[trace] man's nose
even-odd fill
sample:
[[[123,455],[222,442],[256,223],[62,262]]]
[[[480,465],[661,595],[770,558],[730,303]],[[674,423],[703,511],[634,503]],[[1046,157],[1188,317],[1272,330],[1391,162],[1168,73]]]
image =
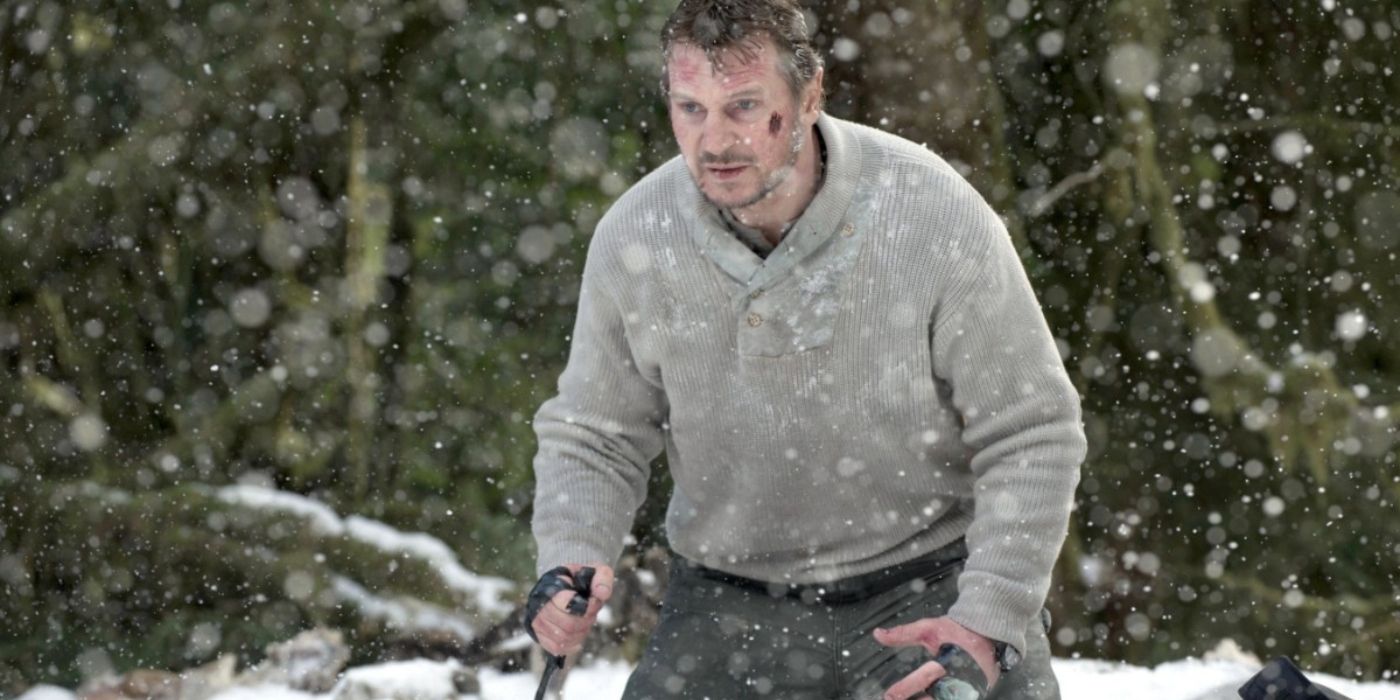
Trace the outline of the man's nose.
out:
[[[743,145],[744,142],[733,121],[721,114],[708,114],[701,126],[701,133],[700,148],[701,152],[717,156],[736,146]]]

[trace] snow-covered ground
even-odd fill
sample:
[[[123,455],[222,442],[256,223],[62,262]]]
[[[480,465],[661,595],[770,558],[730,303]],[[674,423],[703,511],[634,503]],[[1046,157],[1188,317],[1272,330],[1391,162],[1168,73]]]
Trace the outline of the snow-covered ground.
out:
[[[241,688],[220,693],[211,700],[517,700],[533,697],[539,679],[525,673],[501,673],[488,669],[480,672],[481,691],[480,695],[459,695],[453,690],[452,674],[460,668],[455,662],[410,661],[355,668],[348,671],[338,687],[327,695],[314,695],[278,687]],[[1107,698],[1141,698],[1149,700],[1224,700],[1238,697],[1234,690],[1259,669],[1239,662],[1188,659],[1163,664],[1151,669],[1101,661],[1056,659],[1054,665],[1064,698],[1071,700]],[[623,663],[599,662],[574,669],[566,680],[563,700],[617,700],[621,695],[632,667]],[[1400,685],[1388,683],[1362,684],[1323,674],[1308,674],[1311,679],[1356,700],[1400,700]],[[18,700],[75,700],[72,692],[42,685],[21,696]]]

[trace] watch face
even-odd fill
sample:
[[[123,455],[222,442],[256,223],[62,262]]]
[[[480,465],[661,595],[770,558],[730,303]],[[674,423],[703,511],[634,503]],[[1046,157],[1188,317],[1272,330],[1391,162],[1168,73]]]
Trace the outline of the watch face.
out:
[[[1003,658],[1003,664],[1008,670],[1016,666],[1021,660],[1021,655],[1014,647],[1008,646],[1004,649]]]
[[[998,665],[1003,672],[1009,671],[1017,665],[1021,660],[1021,654],[1013,647],[1008,644],[999,641],[996,646]]]

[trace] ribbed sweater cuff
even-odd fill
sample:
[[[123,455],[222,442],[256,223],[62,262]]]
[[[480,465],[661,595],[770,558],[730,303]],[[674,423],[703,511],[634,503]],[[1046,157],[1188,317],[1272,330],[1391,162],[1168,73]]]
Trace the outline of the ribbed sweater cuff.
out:
[[[547,571],[555,567],[568,564],[590,565],[600,563],[613,568],[621,551],[611,553],[597,545],[581,541],[556,540],[547,545],[541,543],[536,568],[537,576],[541,576]]]
[[[1024,654],[1026,650],[1026,631],[1043,601],[1043,595],[1037,595],[1025,585],[983,572],[967,571],[960,576],[958,583],[959,597],[948,613],[948,617],[967,628],[990,639],[1005,642]]]

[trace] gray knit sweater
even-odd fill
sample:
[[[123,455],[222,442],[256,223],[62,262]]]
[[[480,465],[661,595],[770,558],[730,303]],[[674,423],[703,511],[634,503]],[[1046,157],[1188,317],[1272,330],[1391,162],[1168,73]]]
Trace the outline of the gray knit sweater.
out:
[[[827,149],[826,179],[815,198],[776,248],[762,259],[726,228],[718,212],[704,201],[679,156],[644,178],[618,199],[596,227],[584,271],[571,352],[556,396],[542,405],[533,423],[539,439],[534,520],[541,572],[562,563],[615,562],[646,491],[650,463],[664,448],[675,485],[665,523],[673,550],[710,567],[765,581],[815,582],[865,573],[918,556],[966,535],[969,555],[950,617],[978,633],[1025,649],[1024,634],[1046,597],[1052,567],[1063,542],[1085,448],[1078,398],[1004,225],[977,192],[940,157],[892,134],[822,115],[817,124]]]

